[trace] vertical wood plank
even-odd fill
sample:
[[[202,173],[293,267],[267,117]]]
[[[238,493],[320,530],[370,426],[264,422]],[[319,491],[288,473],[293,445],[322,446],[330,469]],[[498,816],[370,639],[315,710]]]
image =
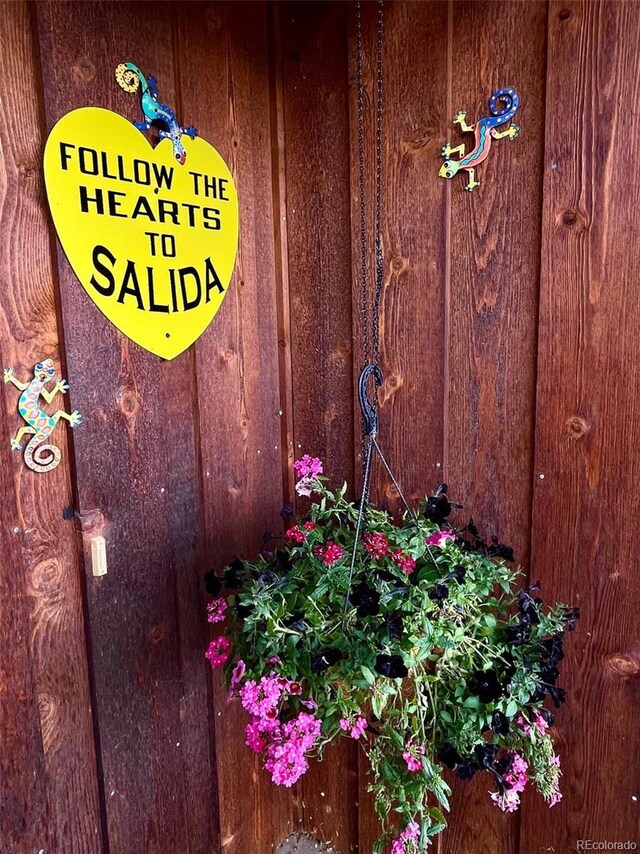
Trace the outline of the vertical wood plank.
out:
[[[577,840],[639,841],[640,729],[637,724],[640,699],[640,581],[637,571],[638,412],[640,404],[640,365],[637,351],[640,299],[636,280],[640,215],[635,194],[633,166],[640,154],[640,115],[634,106],[640,97],[640,72],[637,48],[640,38],[640,7],[633,3],[555,2],[550,5],[541,289],[532,560],[532,574],[542,579],[543,593],[582,606],[583,619],[567,647],[562,683],[568,689],[569,705],[558,714],[559,751],[562,755],[564,801],[549,812],[536,798],[525,802],[520,851],[525,854],[546,850],[575,851]]]
[[[273,196],[271,149],[271,108],[267,43],[266,3],[227,3],[177,4],[179,28],[178,53],[184,115],[193,116],[202,135],[220,151],[233,172],[239,195],[241,232],[236,269],[221,311],[196,346],[199,425],[204,489],[205,549],[211,568],[219,569],[236,555],[255,556],[263,544],[263,533],[282,531],[282,461],[288,450],[281,448],[282,405],[280,391]],[[295,792],[275,787],[256,756],[245,746],[244,727],[249,720],[238,704],[229,707],[219,674],[215,675],[217,762],[220,791],[221,850],[230,854],[270,852],[297,827],[298,805]],[[203,607],[199,619],[206,620]]]
[[[315,2],[280,4],[286,182],[286,207],[289,268],[294,436],[294,457],[308,452],[321,457],[335,485],[347,480],[353,490],[353,423],[352,346],[349,193],[348,4]],[[323,763],[313,763],[302,781],[305,829],[337,847],[342,854],[357,850],[357,747],[344,741],[328,749]]]
[[[3,590],[0,596],[3,661],[0,688],[2,699],[2,763],[0,848],[4,851],[62,850],[79,854],[102,851],[99,799],[83,612],[80,564],[72,515],[62,513],[73,506],[70,451],[65,430],[61,427],[53,439],[62,448],[62,461],[56,470],[42,476],[25,468],[21,454],[10,451],[9,438],[20,427],[15,387],[2,388],[1,468],[3,508],[0,572]],[[18,378],[26,380],[38,360],[48,355],[64,367],[64,356],[60,347],[50,241],[41,169],[43,119],[39,107],[40,77],[28,3],[5,4],[0,29],[0,136],[2,168],[0,178],[0,357],[3,366],[15,366]]]
[[[446,119],[447,71],[446,63],[447,9],[445,3],[388,2],[384,11],[385,43],[383,61],[384,80],[382,221],[385,276],[381,308],[381,359],[385,382],[380,394],[380,443],[409,502],[417,502],[440,476],[443,454],[443,380],[445,363],[444,320],[447,230],[445,189],[433,176]],[[373,262],[373,222],[375,167],[375,69],[377,11],[374,3],[363,5],[365,101],[365,156],[368,256]],[[351,45],[351,193],[353,300],[355,324],[354,368],[357,376],[363,362],[362,331],[359,314],[360,263],[357,122],[357,94],[355,82],[355,25],[353,17]],[[372,496],[392,507],[399,507],[396,494],[380,466]],[[374,292],[373,268],[369,263],[370,300]]]
[[[439,149],[446,126],[447,106],[447,5],[439,2],[387,2],[384,8],[385,40],[383,62],[384,83],[382,217],[385,278],[381,309],[381,357],[385,383],[380,396],[380,443],[407,499],[414,505],[440,481],[443,461],[443,399],[445,360],[445,285],[447,269],[447,244],[446,189],[436,178]],[[369,260],[373,261],[373,221],[375,177],[375,74],[377,4],[364,4],[363,11],[365,106],[365,170]],[[355,14],[351,17],[351,208],[354,327],[354,378],[358,377],[364,358],[359,310],[360,260]],[[380,828],[367,792],[367,762],[360,762],[359,851],[370,852]],[[401,504],[382,468],[377,466],[371,499],[396,510]],[[373,266],[370,262],[368,287],[373,298]],[[360,421],[356,418],[358,453]]]
[[[215,800],[206,681],[206,627],[200,616],[200,570],[196,548],[198,524],[197,472],[192,404],[195,399],[192,356],[188,351],[168,364],[145,352],[119,334],[93,306],[58,249],[58,261],[69,378],[86,421],[75,437],[79,507],[87,547],[90,534],[106,535],[110,572],[102,578],[87,577],[87,596],[110,852],[210,851],[215,842],[214,804]],[[145,71],[156,75],[163,101],[176,104],[171,6],[157,3],[53,3],[37,5],[47,127],[70,109],[96,103],[137,119],[140,102],[117,88],[113,76],[116,63],[131,58]]]
[[[517,561],[527,566],[529,559],[538,301],[540,258],[541,176],[544,139],[544,98],[546,50],[546,2],[451,3],[451,101],[448,122],[459,108],[467,109],[469,123],[486,114],[490,93],[509,84],[518,90],[522,104],[515,118],[522,131],[517,141],[496,141],[487,160],[477,170],[481,185],[471,193],[464,191],[465,175],[456,176],[450,183],[450,279],[448,303],[448,365],[445,478],[452,496],[465,506],[459,517],[466,522],[470,515],[486,535],[497,535],[514,547]],[[478,775],[470,785],[455,780],[450,825],[442,840],[442,850],[448,854],[466,854],[472,838],[475,852],[513,854],[518,848],[518,817],[505,817],[488,799],[488,775]],[[473,136],[448,126],[442,141],[473,143]]]

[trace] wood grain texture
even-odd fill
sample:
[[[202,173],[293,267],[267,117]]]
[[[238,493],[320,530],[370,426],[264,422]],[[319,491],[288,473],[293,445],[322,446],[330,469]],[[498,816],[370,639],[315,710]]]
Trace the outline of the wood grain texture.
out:
[[[283,94],[288,266],[290,302],[294,443],[294,457],[307,453],[321,457],[334,484],[353,483],[353,448],[352,323],[350,267],[348,40],[346,3],[282,3],[279,8]],[[313,762],[302,782],[305,829],[345,854],[358,849],[357,809],[357,747],[344,741],[328,749],[322,763]]]
[[[204,552],[210,568],[219,570],[236,555],[255,556],[262,546],[264,532],[282,533],[282,465],[288,450],[281,448],[281,413],[272,180],[271,165],[271,109],[267,46],[268,25],[265,3],[230,3],[178,4],[178,52],[183,112],[197,118],[198,129],[222,154],[234,174],[240,202],[241,235],[237,263],[228,294],[217,317],[196,345],[199,430],[204,502]],[[219,674],[214,675],[214,698],[218,780],[220,792],[221,851],[236,854],[271,851],[298,826],[297,793],[275,787],[256,756],[245,746],[244,727],[249,720],[239,704],[229,706]],[[205,66],[214,86],[206,85],[201,72]]]
[[[1,632],[5,673],[1,682],[4,708],[0,754],[22,781],[23,791],[15,779],[3,779],[1,800],[3,811],[0,850],[18,852],[57,849],[76,854],[102,851],[99,800],[82,600],[82,574],[73,522],[63,518],[63,511],[73,507],[71,454],[64,426],[53,435],[62,452],[62,461],[56,470],[43,476],[26,468],[21,454],[10,451],[9,438],[22,424],[17,412],[18,390],[9,385],[2,388],[2,408],[8,413],[1,431],[0,466],[3,470],[3,529],[8,539],[1,547],[3,584]],[[56,315],[56,294],[41,170],[43,123],[38,97],[25,98],[25,91],[38,92],[40,81],[30,10],[25,2],[4,6],[0,31],[0,135],[3,167],[0,176],[0,359],[3,366],[14,366],[20,380],[31,376],[34,363],[45,356],[54,358],[57,369],[63,373],[64,355],[59,346],[60,332]]]
[[[291,459],[306,451],[322,456],[333,479],[357,484],[360,422],[353,390],[363,360],[358,298],[359,248],[354,3],[240,3],[220,2],[5,3],[0,12],[0,359],[26,372],[43,353],[61,361],[85,425],[57,435],[64,457],[58,471],[43,477],[29,472],[4,441],[17,427],[14,389],[0,394],[0,492],[4,500],[0,539],[0,853],[151,854],[271,854],[290,833],[304,828],[342,853],[368,854],[379,829],[366,794],[366,768],[349,742],[329,751],[293,791],[277,789],[244,746],[242,709],[228,705],[220,680],[202,657],[208,640],[201,572],[261,548],[264,531],[281,532],[280,508],[292,494]],[[566,854],[579,839],[640,841],[639,801],[640,589],[634,562],[640,373],[636,342],[640,316],[635,249],[640,233],[632,166],[639,152],[640,5],[629,2],[490,2],[385,2],[385,70],[382,348],[381,443],[409,498],[415,501],[443,478],[483,529],[511,543],[546,597],[582,605],[584,618],[568,644],[562,677],[571,703],[558,714],[558,740],[564,768],[564,802],[550,811],[535,793],[526,794],[520,819],[507,819],[487,803],[487,779],[455,785],[450,828],[437,843],[439,854]],[[127,58],[158,77],[161,96],[220,150],[236,176],[241,208],[239,259],[227,298],[215,320],[192,350],[166,364],[124,339],[92,305],[54,243],[39,173],[44,135],[58,117],[76,107],[97,104],[137,118],[139,101],[116,88],[112,69]],[[477,173],[483,186],[466,195],[462,178],[438,180],[440,145],[460,135],[449,122],[458,106],[477,118],[492,90],[508,82],[520,90],[519,141],[499,141]],[[368,240],[373,212],[373,100],[376,3],[364,3]],[[97,532],[107,537],[109,572],[102,580],[90,576],[89,542]],[[398,498],[378,470],[373,495],[387,507],[398,507]],[[83,537],[81,551],[64,507],[76,509]]]
[[[629,3],[565,2],[550,5],[539,348],[532,559],[532,575],[540,577],[547,596],[582,606],[583,619],[567,646],[562,683],[568,689],[569,705],[558,714],[559,748],[563,761],[564,801],[549,813],[532,797],[525,802],[520,852],[575,850],[577,839],[640,841],[639,801],[640,743],[637,708],[640,701],[640,589],[636,553],[638,504],[640,367],[637,350],[640,298],[637,286],[637,247],[640,219],[633,182],[633,164],[640,155],[640,118],[635,105],[640,97],[640,73],[637,48],[640,37],[640,7]]]
[[[416,502],[439,480],[443,457],[443,379],[445,363],[444,322],[446,255],[446,200],[444,187],[433,178],[446,116],[447,70],[446,65],[447,9],[444,3],[393,2],[385,4],[382,225],[385,277],[381,308],[381,359],[385,382],[380,394],[380,443],[408,500]],[[377,11],[374,4],[363,4],[365,103],[365,154],[369,260],[373,259],[374,158],[375,40]],[[358,312],[360,275],[357,140],[357,94],[355,84],[355,54],[352,54],[351,131],[352,262],[354,318]],[[397,496],[380,466],[372,493],[389,506],[398,508]],[[355,367],[357,378],[363,359],[361,323],[355,323]],[[369,268],[371,295],[373,282],[370,262]],[[353,22],[351,48],[355,50]]]
[[[200,573],[197,557],[198,502],[193,410],[196,397],[190,352],[166,364],[122,337],[92,305],[59,250],[58,260],[69,379],[75,390],[74,401],[87,420],[75,438],[79,511],[87,550],[91,536],[101,532],[107,539],[109,573],[100,579],[87,575],[87,600],[110,852],[210,851],[214,841],[214,794],[204,652],[207,626],[198,613]],[[54,3],[37,5],[47,125],[51,126],[65,111],[96,103],[137,119],[140,103],[117,88],[113,76],[115,64],[132,56],[145,69],[156,74],[163,100],[176,103],[171,7],[162,4]]]
[[[457,517],[463,523],[471,516],[482,531],[514,546],[517,561],[527,566],[529,560],[538,302],[540,263],[541,175],[543,155],[547,7],[536,1],[498,4],[492,2],[450,3],[451,100],[447,120],[459,109],[467,109],[469,123],[487,114],[490,93],[505,86],[515,86],[522,102],[515,119],[521,130],[519,139],[496,141],[487,160],[476,171],[481,184],[471,193],[465,192],[466,172],[445,183],[450,197],[450,278],[448,286],[448,363],[445,416],[446,448],[444,475],[452,496],[465,506]],[[485,773],[469,785],[455,781],[450,827],[443,836],[441,850],[447,854],[466,854],[473,838],[474,854],[514,854],[518,847],[518,816],[503,816],[487,798],[492,784]],[[449,125],[441,142],[473,144],[473,136]]]
[[[445,189],[434,177],[447,114],[447,5],[442,3],[385,2],[382,222],[385,276],[381,310],[381,359],[385,382],[380,395],[380,443],[407,499],[414,504],[440,482],[443,458],[443,403],[445,351],[446,198]],[[374,157],[376,4],[363,4],[366,195],[370,278],[373,255]],[[362,328],[359,319],[359,285],[360,279],[355,14],[351,18],[351,131],[352,263],[354,319],[354,378],[363,364]],[[380,828],[367,793],[367,761],[360,762],[360,800],[359,823],[360,851],[369,853]],[[373,498],[389,508],[399,508],[398,496],[379,464],[374,475]],[[368,282],[373,297],[373,279]]]

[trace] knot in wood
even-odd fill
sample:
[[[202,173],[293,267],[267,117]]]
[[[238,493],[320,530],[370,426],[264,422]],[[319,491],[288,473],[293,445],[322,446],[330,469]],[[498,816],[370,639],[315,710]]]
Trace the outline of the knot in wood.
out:
[[[34,592],[39,596],[50,598],[54,594],[60,591],[63,580],[64,573],[62,564],[60,560],[56,558],[50,558],[36,564],[31,573],[31,586]]]
[[[637,660],[629,655],[621,654],[617,654],[610,657],[608,661],[609,667],[618,675],[626,679],[637,676],[640,671],[640,665]]]
[[[585,418],[575,415],[568,418],[565,423],[569,437],[574,440],[578,440],[584,437],[588,433],[590,428],[588,423]]]
[[[72,71],[75,82],[81,86],[94,80],[96,76],[96,68],[90,57],[87,55],[82,55],[72,67]]]
[[[560,214],[559,219],[560,224],[565,227],[582,231],[588,227],[589,223],[588,217],[585,211],[579,208],[568,208]]]
[[[571,15],[571,11],[569,9],[565,8],[563,10],[562,8],[558,14],[558,17],[561,21],[565,21],[569,19]]]
[[[396,255],[391,262],[391,267],[393,272],[397,275],[399,275],[408,269],[409,264],[408,259],[400,255]]]
[[[140,403],[138,396],[134,388],[127,386],[121,386],[118,391],[117,396],[117,403],[120,410],[124,416],[128,419],[134,418],[137,414]]]

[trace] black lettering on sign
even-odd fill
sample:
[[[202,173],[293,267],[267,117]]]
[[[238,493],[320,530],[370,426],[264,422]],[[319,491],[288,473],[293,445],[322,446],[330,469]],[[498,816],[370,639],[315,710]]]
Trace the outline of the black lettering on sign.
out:
[[[109,215],[116,217],[127,218],[127,213],[118,213],[118,209],[122,204],[115,198],[118,196],[126,198],[126,193],[110,190],[107,192],[108,201]]]
[[[181,268],[177,271],[179,275],[184,307],[184,310],[189,310],[198,306],[200,303],[202,295],[202,289],[199,275],[194,267]],[[190,301],[187,294],[187,277],[190,276],[195,280],[195,295]]]
[[[147,273],[149,297],[149,310],[153,312],[169,313],[169,306],[164,304],[157,304],[155,301],[153,267],[147,267]]]
[[[92,197],[88,195],[88,188],[84,186],[79,187],[81,209],[83,213],[88,213],[90,204],[96,204],[96,212],[100,215],[104,214],[104,207],[103,192],[100,188],[96,188],[96,195]]]
[[[126,295],[131,295],[136,298],[138,310],[144,310],[144,305],[137,276],[135,264],[134,260],[128,260],[126,269],[121,286],[119,295],[117,299],[118,303],[124,303],[124,299]],[[128,284],[131,280],[131,285]]]
[[[94,175],[99,175],[98,155],[95,150],[87,147],[79,147],[78,152],[80,171],[85,174]]]
[[[156,219],[152,211],[149,201],[145,196],[141,195],[138,199],[133,210],[131,217],[133,220],[141,216],[147,216],[151,222],[156,222]]]
[[[220,230],[221,226],[220,218],[219,216],[220,212],[218,209],[206,207],[202,211],[204,219],[204,227],[211,230]]]
[[[210,293],[213,288],[217,289],[219,293],[224,293],[224,288],[212,263],[210,258],[207,258],[205,262],[205,289],[206,293],[205,302],[210,302]]]
[[[66,171],[68,168],[67,162],[71,159],[71,154],[67,153],[67,149],[75,149],[76,146],[72,144],[64,142],[60,142],[61,168]]]
[[[116,263],[116,257],[105,247],[101,245],[95,245],[92,255],[93,264],[96,271],[104,276],[107,281],[106,285],[102,284],[97,280],[95,275],[91,276],[90,282],[98,292],[104,296],[112,296],[115,289],[115,280],[111,270],[101,262],[101,256],[105,256],[110,261],[112,265]]]

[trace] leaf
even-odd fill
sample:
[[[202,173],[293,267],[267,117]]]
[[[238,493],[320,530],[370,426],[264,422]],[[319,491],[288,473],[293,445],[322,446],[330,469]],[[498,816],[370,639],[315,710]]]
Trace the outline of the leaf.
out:
[[[512,699],[508,703],[505,710],[506,717],[513,717],[518,710],[518,705],[516,701]]]
[[[370,668],[365,665],[361,665],[361,670],[366,680],[369,685],[373,685],[375,683],[376,677],[374,673]]]
[[[463,704],[463,708],[475,709],[479,708],[480,702],[479,698],[475,696],[471,696],[466,698]]]
[[[448,711],[443,709],[439,713],[442,720],[444,720],[446,723],[453,724],[453,716]]]

